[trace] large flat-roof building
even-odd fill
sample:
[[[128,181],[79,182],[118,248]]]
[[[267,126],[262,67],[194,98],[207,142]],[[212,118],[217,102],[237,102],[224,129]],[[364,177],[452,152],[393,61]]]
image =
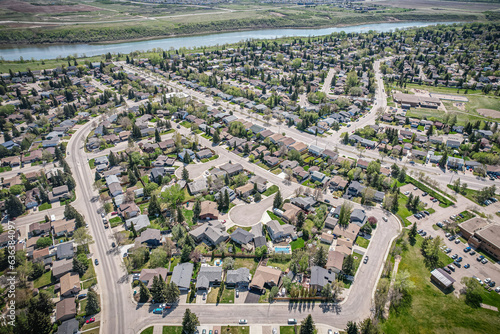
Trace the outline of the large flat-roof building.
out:
[[[500,259],[500,224],[496,223],[492,223],[480,218],[473,218],[459,225],[462,235],[468,242],[472,246],[478,249],[480,249],[488,253],[497,259]]]

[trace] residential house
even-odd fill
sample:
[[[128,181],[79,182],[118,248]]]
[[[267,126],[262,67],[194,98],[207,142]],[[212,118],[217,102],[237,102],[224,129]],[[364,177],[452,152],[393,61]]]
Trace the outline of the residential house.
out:
[[[136,217],[140,212],[140,208],[133,202],[126,202],[128,203],[123,203],[119,206],[118,210],[118,214],[124,218],[124,219],[128,219]]]
[[[237,163],[227,163],[223,165],[218,168],[226,172],[230,177],[238,174],[242,172],[243,172],[243,167],[241,164]]]
[[[205,192],[208,190],[208,185],[206,179],[202,178],[204,179],[193,180],[195,181],[188,183],[188,188],[191,194],[194,195]]]
[[[226,286],[228,287],[232,287],[236,288],[245,289],[247,288],[250,282],[250,270],[247,268],[243,267],[235,270],[229,270],[227,271],[226,280]]]
[[[208,159],[212,157],[213,155],[212,151],[211,151],[208,149],[204,149],[196,153],[196,155],[200,160],[203,159]]]
[[[361,227],[365,224],[367,219],[365,211],[361,209],[355,209],[351,212],[350,221],[353,223]]]
[[[194,267],[193,263],[188,262],[184,263],[180,263],[175,266],[172,274],[171,281],[177,285],[180,291],[187,291],[190,289],[190,285]]]
[[[56,313],[55,320],[63,322],[63,321],[71,319],[75,317],[77,312],[76,307],[75,298],[73,297],[71,298],[66,298],[56,303]]]
[[[70,242],[61,243],[57,245],[57,247],[56,256],[57,260],[66,259],[72,259],[74,255],[74,250],[73,241],[68,241]]]
[[[290,201],[290,203],[306,211],[310,211],[315,204],[316,204],[316,200],[313,197],[309,196],[307,197],[300,197],[292,198]]]
[[[54,187],[53,190],[48,195],[49,202],[52,203],[62,200],[71,198],[71,193],[70,193],[67,185],[62,185],[64,186]]]
[[[204,242],[210,246],[216,246],[220,243],[226,241],[229,237],[228,233],[225,230],[225,226],[221,223],[217,221],[210,221],[205,223],[198,227],[190,231],[189,233],[197,243]]]
[[[344,258],[344,254],[337,251],[329,251],[327,260],[326,269],[330,270],[336,274],[338,274],[342,271]]]
[[[246,183],[246,184],[235,189],[236,194],[240,197],[247,197],[253,194],[254,189],[254,185],[251,183]]]
[[[53,234],[55,237],[68,236],[72,235],[76,228],[75,220],[74,219],[70,220],[58,220],[50,223],[53,231]]]
[[[127,229],[130,229],[133,223],[135,231],[138,231],[151,225],[148,216],[146,215],[140,215],[126,220],[125,223]]]
[[[274,241],[278,241],[286,238],[289,237],[295,240],[297,237],[295,230],[295,226],[288,224],[281,225],[277,220],[272,220],[266,224],[269,234],[270,238]]]
[[[147,247],[154,248],[160,246],[162,241],[161,231],[157,229],[148,228],[142,232],[139,237],[136,238],[135,241],[136,246],[139,246],[145,243]],[[134,228],[136,228],[135,226],[134,224]]]
[[[80,291],[80,279],[78,274],[73,272],[69,272],[60,278],[60,292],[62,297],[69,297],[77,295]]]
[[[272,267],[265,266],[259,265],[250,283],[250,288],[256,290],[260,292],[267,288],[271,288],[274,286],[280,286],[282,273],[281,270],[272,268]]]
[[[239,227],[230,235],[231,240],[238,244],[242,245],[246,245],[250,243],[254,238],[254,236],[252,233],[245,230]]]
[[[142,269],[142,270],[140,274],[139,280],[143,283],[149,288],[151,288],[153,283],[153,278],[156,277],[160,278],[166,281],[167,280],[168,270],[167,268],[163,268],[159,267],[160,268],[150,269]]]
[[[310,286],[317,291],[321,291],[326,284],[332,284],[335,280],[335,274],[336,273],[331,270],[326,269],[322,267],[316,266],[312,266],[311,269],[311,273]]]
[[[55,279],[59,279],[67,273],[71,272],[73,269],[73,261],[69,259],[62,259],[64,260],[54,261],[52,265],[52,275],[53,275]]]
[[[217,203],[212,201],[205,201],[201,202],[201,208],[200,212],[199,219],[206,220],[214,220],[218,219],[219,214],[218,207]]]
[[[222,267],[218,266],[202,266],[199,271],[197,277],[196,286],[197,290],[207,290],[211,287],[215,287],[219,286],[222,282]]]

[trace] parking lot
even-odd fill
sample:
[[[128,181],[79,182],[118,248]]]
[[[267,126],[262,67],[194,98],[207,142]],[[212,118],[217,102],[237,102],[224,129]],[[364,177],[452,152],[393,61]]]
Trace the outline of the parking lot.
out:
[[[434,206],[438,206],[438,202],[432,203],[434,202],[431,202],[430,196],[426,194],[425,197],[423,191],[411,184],[407,184],[400,188],[401,194],[402,192],[405,196],[409,196],[410,192],[414,197],[419,195],[420,199],[420,203],[421,201],[424,205],[426,209],[433,208]]]
[[[475,276],[484,281],[487,277],[496,282],[495,288],[500,286],[500,266],[497,261],[495,264],[488,260],[488,262],[484,264],[477,260],[477,258],[480,254],[472,247],[470,249],[477,253],[473,255],[469,254],[472,252],[465,252],[464,249],[470,246],[460,241],[456,244],[457,239],[450,241],[446,236],[446,232],[439,227],[436,231],[433,227],[437,222],[432,215],[418,221],[417,225],[419,230],[421,229],[426,232],[425,237],[431,236],[435,238],[439,236],[443,239],[443,243],[442,252],[447,248],[451,249],[447,256],[451,257],[456,254],[457,258],[462,256],[461,267],[459,268],[454,264],[455,271],[450,274],[456,281],[454,286],[457,292],[462,286],[460,280],[464,277],[470,277]],[[464,210],[455,209],[455,211],[449,210],[449,215],[457,214]],[[467,264],[471,266],[467,269],[463,267]]]

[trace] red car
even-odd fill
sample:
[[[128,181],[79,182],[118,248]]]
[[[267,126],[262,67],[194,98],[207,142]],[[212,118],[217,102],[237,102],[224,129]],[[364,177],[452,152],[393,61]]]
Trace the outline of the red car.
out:
[[[115,211],[110,213],[112,214],[110,215],[116,215],[118,213]]]
[[[86,319],[86,324],[89,324],[95,322],[95,318],[93,318],[95,317],[91,318],[87,320]]]

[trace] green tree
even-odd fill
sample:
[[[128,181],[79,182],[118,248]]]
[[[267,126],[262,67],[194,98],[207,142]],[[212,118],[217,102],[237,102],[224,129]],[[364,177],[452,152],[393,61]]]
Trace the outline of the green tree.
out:
[[[354,275],[354,259],[352,254],[349,254],[345,259],[343,263],[342,269],[345,274],[348,275]]]
[[[366,318],[359,326],[360,330],[360,334],[376,334],[380,333],[380,329],[377,322],[371,318]]]
[[[196,315],[197,314],[192,313],[188,307],[185,312],[183,317],[182,326],[182,330],[183,334],[194,334],[196,331],[200,323]]]
[[[160,248],[156,248],[151,252],[150,257],[150,267],[153,268],[164,267],[168,264],[169,258],[168,254],[167,253],[164,249]]]
[[[159,276],[154,276],[152,285],[151,290],[152,297],[155,303],[162,303],[166,301],[167,291],[167,284],[160,274]]]
[[[177,302],[180,296],[180,291],[177,285],[173,282],[172,282],[167,285],[166,294],[166,302],[171,304]]]
[[[280,190],[279,189],[275,196],[273,202],[273,208],[281,209],[283,202],[283,201]]]
[[[139,297],[139,302],[144,303],[148,301],[151,297],[151,294],[149,290],[146,286],[142,281],[139,281],[140,288]]]
[[[412,226],[412,227],[409,232],[409,240],[411,245],[413,246],[415,244],[416,240],[417,230],[417,226],[415,222]]]
[[[199,218],[201,211],[201,204],[199,200],[197,199],[194,204],[193,209],[193,223],[195,223]]]
[[[189,262],[190,260],[190,254],[192,249],[189,247],[183,247],[181,251],[181,259],[180,257],[181,263]]]
[[[213,143],[217,145],[220,141],[220,137],[219,132],[217,129],[214,133],[212,140]]]
[[[349,321],[347,324],[346,330],[345,330],[347,334],[357,334],[359,333],[357,324],[355,322]]]
[[[320,245],[317,248],[314,259],[314,263],[316,266],[323,267],[326,265],[327,261],[327,256],[325,248]]]
[[[42,237],[36,241],[36,247],[39,248],[44,248],[48,247],[52,245],[52,239],[49,237]]]
[[[255,255],[260,258],[267,254],[268,248],[267,250],[267,246],[264,245],[264,246],[259,247],[255,249]]]
[[[109,165],[111,167],[116,166],[118,164],[118,160],[115,154],[111,151],[108,157]]]
[[[180,223],[185,221],[185,220],[181,207],[178,207],[177,210],[177,222],[179,222]]]
[[[182,179],[186,181],[190,180],[189,179],[189,171],[184,167],[182,171]]]
[[[258,192],[256,192],[254,196],[254,201],[256,202],[260,202],[261,200],[261,194]]]
[[[48,293],[41,290],[39,295],[29,300],[26,313],[23,312],[24,316],[24,323],[19,328],[15,328],[15,333],[30,334],[47,334],[51,333],[53,328],[51,318],[54,309],[54,305]]]
[[[148,207],[148,213],[150,216],[154,216],[159,217],[157,216],[161,215],[161,207],[158,199],[156,195],[153,194],[150,199]]]
[[[344,201],[345,202],[341,205],[341,209],[340,209],[338,221],[339,225],[344,226],[348,226],[350,222],[350,218],[352,211],[353,207],[351,203]]]
[[[314,334],[315,330],[316,330],[314,322],[311,315],[310,314],[301,322],[300,333],[301,334]]]
[[[470,277],[462,277],[461,282],[465,287],[465,302],[470,306],[474,308],[479,308],[483,300],[481,293],[482,288],[478,281],[474,278]]]
[[[100,311],[100,306],[98,296],[96,292],[90,289],[87,295],[87,303],[85,309],[86,315],[88,316],[99,313]]]
[[[5,203],[5,207],[7,208],[7,211],[11,217],[16,217],[21,215],[24,213],[25,209],[24,205],[22,203],[19,198],[13,195],[10,195],[10,196]]]
[[[73,258],[73,271],[79,274],[80,278],[84,275],[87,270],[89,266],[89,261],[85,253],[81,253],[77,256]]]
[[[161,137],[159,132],[158,129],[155,129],[155,142],[157,143],[161,142]]]
[[[401,169],[398,175],[398,176],[397,180],[401,183],[404,183],[406,179],[406,169],[404,168],[402,169]]]
[[[298,215],[297,216],[297,220],[296,224],[297,230],[302,230],[303,226],[305,222],[305,213],[304,215],[303,211],[299,211]]]

